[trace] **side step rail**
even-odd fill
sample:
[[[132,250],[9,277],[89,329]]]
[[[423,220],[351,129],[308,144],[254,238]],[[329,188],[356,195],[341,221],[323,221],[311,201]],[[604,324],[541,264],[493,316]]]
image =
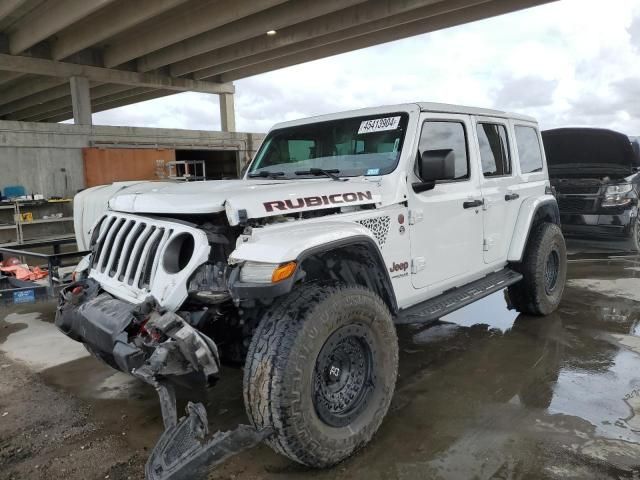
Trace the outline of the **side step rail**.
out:
[[[395,324],[415,324],[431,322],[468,305],[480,299],[518,282],[523,278],[521,274],[509,268],[505,268],[501,271],[490,274],[480,279],[463,286],[449,290],[438,296],[399,312]]]

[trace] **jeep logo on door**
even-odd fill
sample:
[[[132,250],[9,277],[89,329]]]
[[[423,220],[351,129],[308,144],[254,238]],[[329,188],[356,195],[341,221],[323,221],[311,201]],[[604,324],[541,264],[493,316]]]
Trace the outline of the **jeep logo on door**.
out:
[[[283,211],[313,207],[319,207],[325,205],[337,205],[372,200],[373,196],[370,190],[365,192],[358,192],[340,193],[328,195],[304,197],[302,198],[263,202],[264,207],[267,212],[272,212],[275,210]]]
[[[400,263],[393,262],[392,266],[389,268],[389,272],[392,273],[401,272],[405,272],[407,271],[409,267],[409,263],[405,261]]]

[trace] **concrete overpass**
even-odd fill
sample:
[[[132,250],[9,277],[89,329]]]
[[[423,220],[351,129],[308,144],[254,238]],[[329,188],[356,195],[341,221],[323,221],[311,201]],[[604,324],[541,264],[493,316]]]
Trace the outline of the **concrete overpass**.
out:
[[[550,0],[169,0],[0,0],[0,118],[7,120],[56,122],[73,118],[77,124],[90,124],[92,113],[185,91],[193,91],[220,95],[221,129],[234,132],[233,81],[284,67],[482,19],[546,3]]]

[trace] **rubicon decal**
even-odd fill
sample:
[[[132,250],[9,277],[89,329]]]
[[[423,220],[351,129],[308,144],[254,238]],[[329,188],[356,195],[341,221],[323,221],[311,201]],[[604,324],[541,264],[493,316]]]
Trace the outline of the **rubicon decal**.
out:
[[[263,204],[266,212],[272,212],[276,210],[284,211],[304,208],[317,207],[328,205],[336,205],[367,201],[373,201],[373,196],[370,190],[365,192],[357,192],[339,193],[327,195],[303,197],[294,199],[280,200],[265,202]]]

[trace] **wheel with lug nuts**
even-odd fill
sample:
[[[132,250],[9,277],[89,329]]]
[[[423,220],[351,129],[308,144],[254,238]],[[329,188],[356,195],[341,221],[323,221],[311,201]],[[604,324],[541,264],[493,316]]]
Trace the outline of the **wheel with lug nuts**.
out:
[[[362,287],[328,287],[307,285],[282,298],[264,316],[254,334],[247,357],[244,375],[244,394],[246,410],[251,421],[257,428],[272,427],[276,433],[268,441],[271,447],[295,461],[313,467],[329,467],[347,458],[370,440],[380,425],[389,407],[395,386],[398,361],[398,347],[396,334],[391,315],[385,303],[374,293]]]

